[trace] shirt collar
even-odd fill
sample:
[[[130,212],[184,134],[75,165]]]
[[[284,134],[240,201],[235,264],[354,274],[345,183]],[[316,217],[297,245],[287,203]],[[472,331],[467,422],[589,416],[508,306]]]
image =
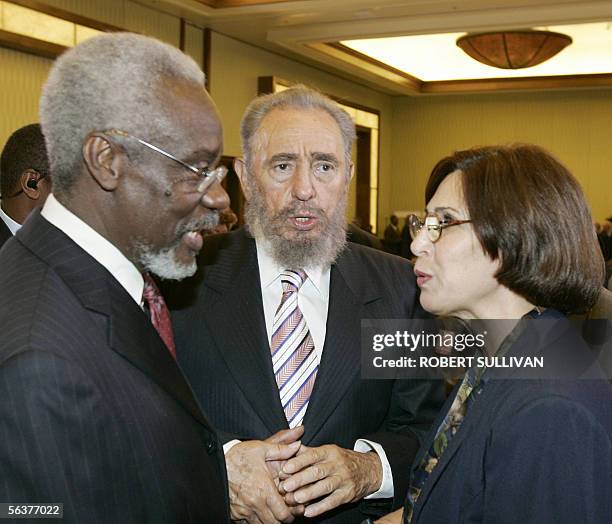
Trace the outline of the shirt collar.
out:
[[[134,264],[127,259],[119,249],[64,206],[50,193],[41,212],[44,218],[63,232],[85,251],[110,272],[113,276],[125,289],[137,304],[141,305],[144,283],[143,278]]]
[[[282,266],[272,257],[269,243],[263,239],[256,239],[257,255],[262,288],[267,288],[273,285],[280,276],[283,271],[288,268]],[[327,299],[329,292],[329,286],[325,286],[325,279],[330,271],[330,267],[312,266],[302,268],[307,273],[308,278],[322,298]]]
[[[17,231],[21,228],[21,224],[20,224],[14,220],[7,214],[2,209],[0,204],[0,217],[2,220],[7,226],[10,231],[11,231],[12,235],[15,235]]]

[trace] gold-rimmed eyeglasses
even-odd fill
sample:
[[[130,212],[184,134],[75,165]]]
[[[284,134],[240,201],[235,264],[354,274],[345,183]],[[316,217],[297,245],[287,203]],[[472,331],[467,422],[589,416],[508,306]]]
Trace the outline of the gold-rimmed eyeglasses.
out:
[[[108,134],[112,134],[133,139],[142,145],[178,163],[185,168],[198,175],[199,179],[194,190],[202,194],[204,194],[217,180],[220,184],[227,174],[228,170],[225,166],[219,166],[213,170],[208,167],[199,168],[181,160],[173,155],[158,147],[142,139],[121,130],[115,129],[103,131]]]
[[[441,219],[437,214],[430,214],[426,215],[425,219],[421,220],[418,216],[412,214],[408,216],[408,226],[411,237],[415,239],[424,227],[428,238],[433,243],[439,240],[443,229],[454,226],[472,222],[472,220],[447,220]]]

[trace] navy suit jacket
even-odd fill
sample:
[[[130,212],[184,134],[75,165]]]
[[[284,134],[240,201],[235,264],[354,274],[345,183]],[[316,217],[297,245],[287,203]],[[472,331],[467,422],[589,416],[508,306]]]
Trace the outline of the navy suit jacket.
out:
[[[332,267],[326,335],[319,371],[304,422],[305,432],[301,441],[309,447],[332,443],[351,450],[358,438],[368,438],[383,445],[393,473],[396,505],[401,506],[407,489],[408,473],[419,444],[419,437],[424,436],[444,400],[441,383],[425,381],[364,380],[360,379],[361,319],[407,318],[427,315],[419,306],[414,274],[409,261],[376,250],[350,243]],[[179,360],[208,416],[218,430],[223,441],[263,439],[288,426],[281,404],[272,366],[264,315],[255,241],[242,230],[207,238],[201,253],[199,274],[167,295],[173,308],[173,322]],[[359,523],[363,517],[356,505],[342,507],[324,516],[320,521]]]
[[[63,502],[65,523],[155,523],[200,522],[221,523],[229,521],[223,457],[215,432],[207,422],[184,376],[142,310],[108,271],[36,211],[0,254],[0,466],[0,502]]]
[[[490,368],[483,376],[482,388],[473,390],[474,402],[470,404],[463,423],[424,485],[415,507],[413,522],[430,523],[577,523],[612,523],[612,387],[602,375],[593,374],[594,379],[509,379],[501,369]],[[597,356],[589,353],[580,335],[560,313],[549,309],[540,318],[556,323],[544,340],[538,339],[536,331],[528,328],[508,351],[507,356],[541,356],[559,361],[561,357],[578,364]],[[416,465],[431,445],[436,430],[455,397],[456,389],[442,410],[416,460]],[[575,366],[577,372],[584,368]]]

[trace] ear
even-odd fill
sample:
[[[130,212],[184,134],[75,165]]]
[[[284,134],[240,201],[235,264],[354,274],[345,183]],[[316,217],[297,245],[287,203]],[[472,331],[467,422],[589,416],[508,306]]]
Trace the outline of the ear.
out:
[[[250,190],[250,186],[247,180],[248,174],[246,164],[243,158],[238,157],[234,159],[233,164],[234,169],[239,179],[243,193],[247,201],[250,200],[251,194]]]
[[[120,165],[125,160],[126,154],[120,147],[108,139],[103,133],[97,132],[93,132],[86,137],[83,143],[82,150],[83,160],[86,167],[92,178],[106,191],[114,191],[118,186],[121,173]]]
[[[348,178],[349,182],[351,181],[354,175],[355,171],[354,167],[355,167],[353,162],[351,161],[349,161],[349,176]]]
[[[21,175],[19,180],[20,184],[20,188],[27,197],[33,200],[38,200],[41,196],[39,184],[41,179],[41,176],[39,172],[31,168],[24,171]]]

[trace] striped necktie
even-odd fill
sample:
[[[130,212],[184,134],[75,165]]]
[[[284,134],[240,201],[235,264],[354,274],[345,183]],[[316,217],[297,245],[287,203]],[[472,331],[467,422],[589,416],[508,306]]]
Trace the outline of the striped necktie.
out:
[[[280,304],[276,312],[273,325],[273,334],[271,340],[271,350],[273,367],[283,409],[290,428],[300,425],[306,412],[318,369],[317,358],[313,341],[304,317],[298,305],[298,291],[308,277],[303,270],[285,270],[281,275],[281,280],[283,292]]]

